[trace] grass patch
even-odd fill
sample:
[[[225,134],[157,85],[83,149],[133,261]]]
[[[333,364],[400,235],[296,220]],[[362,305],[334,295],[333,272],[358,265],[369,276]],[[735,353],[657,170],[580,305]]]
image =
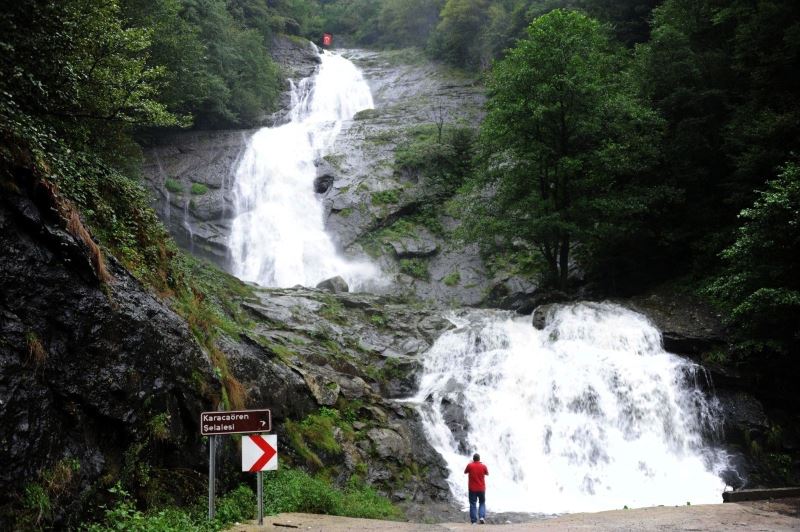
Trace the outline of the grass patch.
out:
[[[402,520],[402,512],[387,499],[368,487],[352,488],[343,491],[333,488],[326,481],[311,476],[301,471],[289,469],[265,472],[264,493],[265,513],[272,514],[284,512],[302,512],[365,518]]]
[[[376,118],[381,114],[377,109],[365,109],[360,111],[355,114],[353,120],[357,121]]]
[[[427,280],[429,276],[427,263],[424,259],[416,258],[410,259],[402,259],[399,261],[400,271],[417,279],[423,280]]]
[[[318,453],[324,453],[329,456],[339,456],[342,452],[341,446],[335,439],[333,435],[333,427],[338,426],[345,428],[345,434],[352,438],[353,431],[349,424],[341,422],[338,410],[322,407],[317,413],[311,414],[299,422],[287,420],[284,427],[289,438],[290,444],[305,462],[307,466],[317,470],[323,469],[324,463]]]
[[[344,161],[344,155],[340,153],[338,154],[331,153],[323,156],[323,160],[330,164],[334,169],[340,170]]]
[[[395,189],[376,192],[371,193],[371,202],[375,205],[381,205],[396,204],[400,202],[400,197],[397,189]]]
[[[164,186],[169,192],[179,194],[183,193],[184,191],[183,185],[177,180],[173,178],[167,178],[164,183]]]
[[[448,286],[452,287],[458,285],[460,281],[460,271],[454,271],[447,275],[443,279],[443,283]]]
[[[32,331],[28,331],[25,336],[28,353],[28,361],[37,369],[41,368],[47,360],[47,353],[39,337]]]
[[[370,316],[369,320],[371,324],[375,325],[377,327],[382,328],[386,326],[388,322],[387,318],[382,314],[375,314]]]
[[[347,322],[343,305],[338,299],[330,295],[326,295],[321,298],[324,304],[318,314],[329,321],[339,324],[346,324]]]
[[[207,193],[209,189],[207,185],[200,183],[192,183],[190,191],[192,195],[203,195]]]
[[[243,485],[217,499],[215,520],[208,521],[206,500],[199,500],[189,508],[167,507],[144,512],[138,509],[132,497],[118,484],[109,490],[116,502],[105,508],[103,521],[86,525],[81,529],[87,532],[106,532],[122,530],[132,531],[187,532],[214,532],[226,529],[233,523],[250,520],[255,517],[256,499],[252,489]]]

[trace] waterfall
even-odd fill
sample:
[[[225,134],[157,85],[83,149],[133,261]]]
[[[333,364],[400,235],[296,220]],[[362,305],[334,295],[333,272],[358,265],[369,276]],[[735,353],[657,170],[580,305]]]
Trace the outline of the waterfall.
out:
[[[324,226],[324,210],[320,199],[315,196],[313,183],[316,176],[315,161],[329,153],[344,121],[350,119],[360,110],[373,108],[373,100],[368,86],[359,70],[349,60],[324,50],[318,71],[315,75],[291,86],[291,106],[288,123],[277,127],[261,129],[252,136],[236,171],[233,194],[236,213],[232,226],[229,243],[233,273],[239,278],[268,286],[288,287],[298,285],[312,286],[329,277],[340,275],[354,288],[362,287],[378,276],[378,269],[370,263],[349,261],[339,255]]]
[[[457,326],[440,337],[426,355],[419,393],[412,400],[418,403],[428,438],[450,467],[450,489],[458,501],[467,502],[464,468],[476,451],[491,472],[487,480],[487,508],[491,511],[515,511],[552,513],[605,510],[632,507],[720,502],[724,484],[719,475],[727,466],[728,455],[711,444],[721,425],[716,399],[706,395],[698,384],[703,368],[663,350],[660,333],[644,316],[612,304],[586,303],[554,307],[544,330],[535,330],[528,318],[498,311],[466,311],[450,319]],[[468,426],[460,435],[459,424]]]

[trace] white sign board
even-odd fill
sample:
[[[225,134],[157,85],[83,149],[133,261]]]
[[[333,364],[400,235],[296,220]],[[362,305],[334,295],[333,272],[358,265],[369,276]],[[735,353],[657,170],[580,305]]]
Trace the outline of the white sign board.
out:
[[[249,472],[256,472],[268,470],[277,470],[278,466],[277,445],[277,435],[266,435],[253,434],[242,437],[242,471]]]

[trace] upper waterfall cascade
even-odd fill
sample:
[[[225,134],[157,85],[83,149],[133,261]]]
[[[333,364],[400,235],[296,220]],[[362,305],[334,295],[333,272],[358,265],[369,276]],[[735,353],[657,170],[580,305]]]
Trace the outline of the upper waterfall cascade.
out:
[[[315,162],[329,153],[344,121],[351,119],[360,110],[373,108],[373,100],[368,86],[359,70],[349,60],[323,50],[318,73],[291,86],[291,108],[288,123],[277,127],[261,129],[252,136],[236,171],[234,197],[236,212],[229,239],[233,273],[239,278],[266,286],[287,287],[296,285],[313,286],[320,281],[339,274],[353,287],[361,287],[377,277],[378,269],[370,263],[347,260],[339,255],[332,240],[325,230],[323,204],[315,195],[313,184],[316,175]]]
[[[427,436],[449,465],[451,490],[459,501],[466,501],[466,479],[462,473],[473,452],[479,452],[491,472],[487,480],[487,507],[492,511],[519,511],[552,513],[602,510],[638,506],[720,502],[725,485],[719,475],[727,468],[729,456],[712,445],[721,423],[717,402],[703,391],[699,382],[706,377],[701,367],[663,350],[659,331],[643,316],[617,305],[585,303],[555,307],[544,330],[532,328],[529,317],[521,318],[499,311],[469,311],[450,318],[457,327],[439,338],[426,356],[420,390],[412,400],[419,404]],[[453,408],[461,409],[468,428],[460,446],[445,420],[453,421]]]

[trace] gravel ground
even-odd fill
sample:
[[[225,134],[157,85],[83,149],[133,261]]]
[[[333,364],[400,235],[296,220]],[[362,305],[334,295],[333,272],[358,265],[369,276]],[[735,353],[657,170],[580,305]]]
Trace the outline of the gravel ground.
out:
[[[518,531],[563,531],[667,531],[671,530],[692,531],[759,531],[770,532],[800,530],[800,498],[776,500],[679,507],[659,507],[566,515],[549,519],[522,523],[496,522],[490,517],[489,522],[480,530]],[[380,532],[387,531],[405,532],[418,531],[457,531],[474,530],[469,523],[451,523],[429,524],[385,521],[307,514],[288,513],[265,517],[263,528],[253,524],[238,525],[231,530],[239,532],[269,530],[289,531],[293,530],[334,532],[355,530]]]

